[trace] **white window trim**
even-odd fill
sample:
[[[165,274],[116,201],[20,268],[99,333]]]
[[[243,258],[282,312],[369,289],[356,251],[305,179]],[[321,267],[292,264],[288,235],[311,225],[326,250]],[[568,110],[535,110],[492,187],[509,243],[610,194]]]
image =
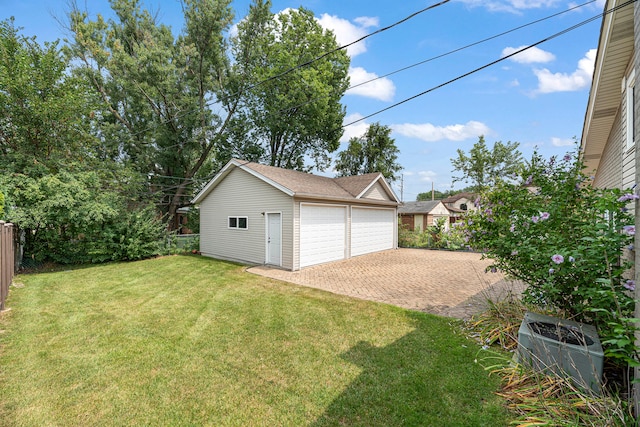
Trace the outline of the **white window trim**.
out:
[[[247,230],[249,229],[249,225],[248,216],[228,216],[227,219],[227,227],[228,229],[237,230]],[[241,219],[244,218],[246,222],[246,227],[239,227],[239,219]],[[236,221],[236,227],[232,227],[230,224],[230,219],[235,217]]]
[[[634,123],[634,99],[633,99],[635,83],[636,83],[635,74],[635,70],[633,68],[625,80],[625,92],[626,112],[625,117],[626,121],[625,150],[629,150],[635,147]]]

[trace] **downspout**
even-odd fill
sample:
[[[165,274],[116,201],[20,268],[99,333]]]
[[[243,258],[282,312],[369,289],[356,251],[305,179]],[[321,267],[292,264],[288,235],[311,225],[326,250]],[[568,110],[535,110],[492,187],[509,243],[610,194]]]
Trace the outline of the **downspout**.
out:
[[[640,129],[640,101],[639,90],[634,91],[634,122],[635,164],[635,173],[636,192],[638,192],[640,180],[640,134],[637,129]],[[640,59],[636,52],[640,52],[640,5],[636,2],[634,5],[634,66],[637,76],[640,71]],[[640,234],[636,233],[634,240],[635,253],[634,262],[634,278],[638,284],[638,274],[640,263]],[[636,382],[633,386],[633,397],[635,410],[635,414],[640,414],[640,384]],[[634,213],[636,230],[640,230],[640,202],[636,199]],[[640,304],[636,303],[635,312],[635,317],[640,319]],[[635,367],[634,378],[640,378],[640,368]],[[636,286],[635,293],[635,298],[637,302],[640,297],[640,290]],[[640,345],[640,332],[636,331],[636,345]]]

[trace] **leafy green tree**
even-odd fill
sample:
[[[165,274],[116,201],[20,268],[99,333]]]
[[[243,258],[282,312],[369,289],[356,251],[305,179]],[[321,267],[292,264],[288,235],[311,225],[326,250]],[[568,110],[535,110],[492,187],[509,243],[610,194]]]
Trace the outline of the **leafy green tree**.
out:
[[[95,135],[94,99],[89,89],[82,80],[68,72],[69,64],[56,43],[38,44],[35,39],[20,35],[12,20],[0,22],[0,172],[0,185],[6,198],[5,206],[12,206],[4,216],[25,232],[25,255],[37,261],[49,260],[66,263],[95,262],[114,259],[125,242],[104,239],[139,206],[131,195],[137,193],[140,178],[109,158]],[[144,248],[158,243],[158,237],[146,234],[147,241],[138,241],[138,246]],[[144,220],[151,226],[158,223],[155,215]],[[123,233],[112,233],[120,239]],[[147,256],[155,253],[146,251]]]
[[[399,151],[395,144],[395,140],[390,137],[391,129],[376,122],[370,125],[364,135],[360,137],[354,137],[350,139],[347,149],[338,153],[335,168],[339,176],[349,176],[375,172],[380,172],[389,181],[394,181],[398,178],[397,174],[402,168],[397,161]]]
[[[441,200],[459,193],[466,192],[471,193],[475,192],[473,187],[466,187],[462,189],[453,189],[442,192],[434,189],[435,200]],[[427,192],[423,192],[418,194],[416,198],[417,201],[427,201],[432,200],[432,192],[431,191]]]
[[[312,159],[317,167],[322,167],[329,152],[337,147],[344,110],[339,101],[347,86],[348,58],[344,52],[338,52],[323,60],[313,62],[285,75],[279,74],[337,46],[333,35],[321,29],[311,13],[303,9],[274,16],[269,10],[271,3],[257,0],[251,6],[249,14],[238,25],[238,35],[230,40],[226,38],[234,18],[230,0],[184,0],[184,27],[177,37],[168,26],[157,23],[154,15],[143,9],[141,0],[112,0],[111,5],[116,17],[107,21],[100,15],[93,21],[76,6],[70,13],[70,29],[75,37],[68,53],[82,65],[76,71],[89,82],[101,101],[99,133],[112,158],[124,161],[140,173],[148,176],[148,194],[170,221],[170,228],[178,229],[177,209],[188,204],[199,184],[233,156],[266,162],[277,166],[302,169],[306,159]]]
[[[502,143],[501,141],[495,142],[493,148],[489,149],[486,145],[484,136],[480,136],[478,141],[471,149],[468,154],[459,148],[457,151],[457,157],[451,159],[453,170],[461,173],[461,175],[453,178],[453,182],[463,181],[470,184],[474,191],[479,191],[496,185],[496,183],[516,173],[523,163],[522,155],[518,149],[519,142],[512,142]]]
[[[293,9],[274,15],[269,11],[272,2],[257,0],[249,13],[253,19],[241,22],[238,26],[238,35],[233,41],[235,55],[248,58],[248,63],[238,62],[238,67],[245,69],[251,80],[252,87],[244,97],[239,121],[244,128],[235,134],[234,144],[252,148],[252,152],[257,159],[273,166],[300,170],[314,168],[322,170],[331,164],[329,154],[337,149],[343,132],[341,127],[346,110],[340,101],[348,86],[349,57],[344,50],[333,51],[338,47],[334,34],[322,28],[311,11],[303,8]],[[332,52],[324,58],[315,60],[320,54]],[[311,166],[306,165],[305,158],[314,162]],[[251,54],[243,54],[250,49]]]
[[[96,154],[96,139],[91,135],[90,128],[92,121],[91,113],[93,104],[82,81],[67,74],[67,63],[56,42],[39,45],[34,38],[30,38],[20,35],[12,20],[0,21],[0,167],[4,173],[20,172],[38,176],[57,171],[73,162],[82,165],[92,161]]]
[[[240,100],[221,97],[229,80],[230,63],[223,33],[229,30],[233,17],[229,0],[184,0],[185,27],[177,38],[168,26],[159,24],[149,12],[141,9],[139,0],[115,0],[110,3],[117,18],[106,21],[100,14],[94,22],[76,6],[69,14],[70,26],[74,39],[69,49],[70,55],[82,64],[77,70],[91,85],[101,100],[101,134],[113,157],[123,159],[139,172],[149,176],[148,191],[162,211],[173,221],[173,229],[177,228],[177,209],[188,203],[193,194],[193,186],[197,178],[216,168],[216,152],[224,137],[225,130]]]

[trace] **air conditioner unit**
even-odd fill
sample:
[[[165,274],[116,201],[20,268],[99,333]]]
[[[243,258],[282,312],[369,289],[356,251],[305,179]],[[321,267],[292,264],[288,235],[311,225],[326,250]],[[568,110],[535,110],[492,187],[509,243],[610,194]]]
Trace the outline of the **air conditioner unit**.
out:
[[[603,350],[595,327],[581,323],[540,314],[527,312],[518,331],[518,348],[517,355],[519,360],[529,365],[538,371],[549,372],[571,378],[574,384],[584,389],[593,391],[599,394],[601,390],[604,358]]]

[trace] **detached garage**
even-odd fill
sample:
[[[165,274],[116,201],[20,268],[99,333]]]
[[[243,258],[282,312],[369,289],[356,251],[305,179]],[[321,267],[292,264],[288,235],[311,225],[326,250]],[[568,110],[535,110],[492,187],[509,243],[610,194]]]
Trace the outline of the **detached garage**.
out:
[[[252,264],[267,264],[293,270],[397,247],[397,208],[399,201],[382,175],[378,173],[350,177],[330,178],[233,159],[202,189],[192,202],[200,205],[200,250],[203,255]]]

